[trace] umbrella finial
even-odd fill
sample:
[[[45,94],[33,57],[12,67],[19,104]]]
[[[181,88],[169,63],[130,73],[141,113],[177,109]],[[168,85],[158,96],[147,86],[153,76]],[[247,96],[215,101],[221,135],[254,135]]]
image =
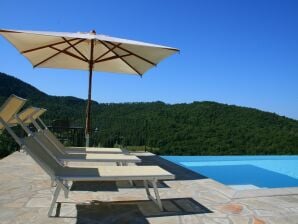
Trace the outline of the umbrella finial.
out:
[[[90,34],[92,34],[96,35],[96,31],[95,30],[91,30],[93,31],[90,31]]]

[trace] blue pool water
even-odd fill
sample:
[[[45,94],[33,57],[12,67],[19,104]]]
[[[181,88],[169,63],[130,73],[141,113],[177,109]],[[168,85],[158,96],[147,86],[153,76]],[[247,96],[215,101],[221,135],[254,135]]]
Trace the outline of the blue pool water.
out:
[[[163,156],[163,158],[182,166],[195,172],[218,181],[226,185],[230,185],[236,188],[269,188],[292,187],[298,187],[298,156]]]

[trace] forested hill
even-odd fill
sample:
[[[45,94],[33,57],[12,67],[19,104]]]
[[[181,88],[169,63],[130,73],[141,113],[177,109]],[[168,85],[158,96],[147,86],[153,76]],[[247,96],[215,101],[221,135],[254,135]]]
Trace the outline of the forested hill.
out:
[[[120,134],[125,145],[145,145],[156,148],[160,154],[207,155],[240,154],[298,154],[298,121],[259,110],[213,102],[195,102],[188,104],[176,104],[172,105],[161,102],[139,103],[100,104],[93,102],[92,113],[92,118],[93,127],[99,127],[105,130],[100,138],[100,144],[107,145],[114,141],[119,142]],[[0,104],[12,93],[30,100],[27,105],[31,104],[49,109],[44,118],[49,122],[55,119],[69,119],[72,124],[83,126],[86,101],[75,97],[60,97],[47,95],[34,87],[6,74],[0,73]],[[0,150],[3,145],[0,138]]]

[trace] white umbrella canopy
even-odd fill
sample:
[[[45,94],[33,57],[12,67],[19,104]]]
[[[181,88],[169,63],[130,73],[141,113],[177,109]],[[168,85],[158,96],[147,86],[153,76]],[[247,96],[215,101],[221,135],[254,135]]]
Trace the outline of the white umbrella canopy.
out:
[[[15,46],[19,52],[27,58],[34,67],[55,68],[72,69],[89,70],[89,81],[88,102],[86,112],[86,126],[85,130],[87,143],[89,146],[89,135],[91,128],[90,118],[91,102],[92,72],[97,71],[137,75],[142,76],[146,71],[155,66],[163,59],[179,51],[178,49],[169,47],[136,41],[100,35],[93,31],[89,33],[76,33],[54,32],[33,31],[13,30],[0,29],[0,34]]]

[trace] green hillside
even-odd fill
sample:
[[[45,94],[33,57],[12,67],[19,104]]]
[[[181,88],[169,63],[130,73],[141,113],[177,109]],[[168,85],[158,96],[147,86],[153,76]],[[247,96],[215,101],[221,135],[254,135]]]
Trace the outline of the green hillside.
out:
[[[176,104],[172,105],[161,102],[139,103],[100,104],[93,102],[92,115],[93,128],[98,128],[99,130],[94,142],[106,146],[111,146],[116,143],[121,143],[127,146],[132,145],[137,146],[148,145],[155,153],[164,154],[195,155],[254,154],[298,154],[298,121],[259,110],[213,102],[195,102],[188,104]],[[86,101],[75,97],[60,97],[48,95],[16,78],[0,73],[0,104],[12,93],[30,100],[27,105],[32,105],[48,108],[48,112],[43,117],[49,125],[55,119],[69,120],[72,125],[83,126],[84,120]],[[0,137],[0,150],[6,155],[11,149],[10,141],[5,134]]]

